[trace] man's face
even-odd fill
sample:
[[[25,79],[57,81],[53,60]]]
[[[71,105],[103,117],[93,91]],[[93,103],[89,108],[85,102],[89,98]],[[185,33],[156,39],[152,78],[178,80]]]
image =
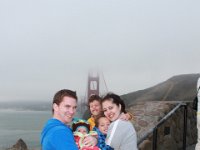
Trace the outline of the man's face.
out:
[[[75,98],[65,96],[60,104],[58,105],[54,103],[53,105],[54,111],[54,117],[59,120],[63,122],[64,123],[70,123],[72,120],[76,112],[77,107],[77,103],[76,99],[73,99]]]
[[[102,108],[100,102],[96,100],[95,100],[89,104],[90,111],[93,116],[95,116],[99,115],[102,110]]]

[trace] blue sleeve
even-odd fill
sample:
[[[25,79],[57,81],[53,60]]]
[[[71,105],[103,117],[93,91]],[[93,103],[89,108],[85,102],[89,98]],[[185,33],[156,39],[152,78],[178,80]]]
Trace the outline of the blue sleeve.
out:
[[[105,140],[104,140],[99,137],[98,138],[98,147],[102,150],[115,150],[113,148],[108,145],[106,145]]]
[[[113,148],[108,145],[107,146],[105,142],[106,136],[102,134],[98,128],[94,127],[94,129],[92,129],[98,133],[98,142],[97,146],[102,150],[115,150]]]
[[[52,145],[55,145],[55,149],[58,150],[78,150],[78,148],[75,142],[74,137],[72,133],[68,128],[68,130],[64,129],[60,130],[58,130],[54,133],[53,142],[54,144]]]

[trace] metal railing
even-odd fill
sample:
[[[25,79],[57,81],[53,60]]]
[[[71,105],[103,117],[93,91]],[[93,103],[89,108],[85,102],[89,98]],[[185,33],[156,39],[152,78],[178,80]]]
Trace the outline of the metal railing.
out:
[[[155,127],[151,129],[141,138],[140,139],[137,144],[138,144],[139,147],[139,143],[140,144],[152,134],[153,134],[153,139],[152,150],[157,150],[157,131],[160,126],[168,119],[180,108],[184,107],[184,115],[183,113],[184,117],[183,128],[184,129],[183,132],[183,150],[186,150],[186,141],[187,125],[187,104],[182,102],[181,102],[175,107],[166,115],[157,123]]]

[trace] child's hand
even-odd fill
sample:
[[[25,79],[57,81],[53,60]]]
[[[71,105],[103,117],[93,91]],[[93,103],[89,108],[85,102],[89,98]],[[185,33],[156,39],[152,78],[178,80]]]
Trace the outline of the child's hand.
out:
[[[126,114],[123,113],[121,114],[119,119],[126,121],[130,120],[129,119],[129,116]]]
[[[124,114],[126,113],[122,113],[120,116],[120,119],[122,120],[129,121],[127,120],[132,120],[133,119],[134,121],[134,118],[132,114],[128,112],[129,113]]]

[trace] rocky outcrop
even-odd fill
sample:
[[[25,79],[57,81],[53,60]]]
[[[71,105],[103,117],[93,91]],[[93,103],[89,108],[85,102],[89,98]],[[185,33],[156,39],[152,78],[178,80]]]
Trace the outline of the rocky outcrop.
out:
[[[20,139],[15,143],[17,144],[14,144],[11,148],[5,149],[8,150],[28,150],[28,148],[25,142],[21,139]]]

